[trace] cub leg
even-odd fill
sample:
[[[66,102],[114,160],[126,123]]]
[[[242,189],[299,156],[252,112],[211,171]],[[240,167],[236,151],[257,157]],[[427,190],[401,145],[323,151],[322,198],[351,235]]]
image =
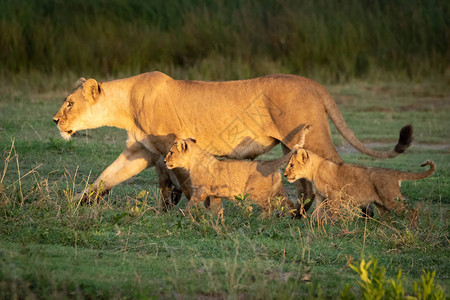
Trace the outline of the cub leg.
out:
[[[205,207],[208,208],[209,208],[214,212],[218,213],[222,207],[222,200],[220,197],[216,197],[211,196],[207,197],[204,203]]]
[[[208,196],[202,189],[194,189],[187,206],[187,210],[190,211],[193,207],[197,207],[200,202],[204,202],[207,200]]]
[[[380,204],[384,206],[389,211],[395,210],[398,212],[405,210],[404,202],[404,198],[400,192],[400,188],[396,181],[392,181],[388,182],[384,182],[383,186],[377,187],[376,188],[377,193],[381,202]]]
[[[390,211],[395,210],[396,212],[400,212],[405,211],[405,207],[403,203],[404,199],[402,196],[400,196],[396,198],[391,197],[382,199],[383,205],[386,209]],[[401,201],[396,201],[396,199],[398,199]]]
[[[380,215],[384,215],[388,210],[382,205],[378,203],[375,203],[376,206],[378,210]]]

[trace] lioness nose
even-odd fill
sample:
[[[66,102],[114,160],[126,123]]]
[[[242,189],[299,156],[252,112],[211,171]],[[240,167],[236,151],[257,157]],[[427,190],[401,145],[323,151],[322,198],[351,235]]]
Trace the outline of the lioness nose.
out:
[[[59,119],[57,118],[53,118],[53,120],[57,125],[59,121]]]

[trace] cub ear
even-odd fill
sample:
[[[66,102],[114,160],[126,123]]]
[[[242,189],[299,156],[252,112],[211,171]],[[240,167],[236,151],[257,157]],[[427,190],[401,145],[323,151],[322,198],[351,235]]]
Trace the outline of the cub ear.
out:
[[[187,149],[187,145],[186,140],[178,140],[177,143],[177,149],[180,153],[184,153]]]
[[[86,93],[86,97],[95,101],[100,94],[101,92],[101,88],[99,83],[94,79],[89,79],[83,83],[83,89],[84,89]]]
[[[297,161],[303,164],[305,164],[309,159],[309,155],[307,151],[303,149],[298,149],[296,155],[296,157]]]
[[[196,139],[192,137],[189,138],[185,141],[190,141],[191,142],[196,143]]]

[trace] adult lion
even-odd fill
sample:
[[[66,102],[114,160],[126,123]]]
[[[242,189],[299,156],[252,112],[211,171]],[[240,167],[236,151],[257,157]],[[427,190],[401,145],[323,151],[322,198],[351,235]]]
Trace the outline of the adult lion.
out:
[[[128,78],[100,83],[93,79],[82,80],[81,85],[67,97],[53,119],[57,124],[62,136],[67,140],[77,130],[97,128],[103,126],[113,126],[127,130],[128,138],[125,151],[94,181],[93,189],[97,191],[101,182],[104,192],[153,165],[157,166],[161,185],[170,188],[167,171],[161,164],[161,157],[166,155],[176,138],[187,138],[195,135],[198,146],[216,156],[240,159],[248,158],[252,159],[268,151],[281,142],[286,154],[298,141],[301,130],[305,124],[313,125],[303,147],[335,162],[342,161],[332,143],[327,114],[345,139],[360,152],[378,158],[390,158],[404,152],[411,142],[411,132],[401,135],[398,143],[393,150],[381,152],[370,149],[357,139],[347,125],[333,99],[323,86],[311,80],[296,75],[273,75],[247,80],[214,82],[175,80],[160,72],[151,72]],[[188,176],[178,169],[173,169],[183,193],[190,199],[191,190]],[[310,184],[301,180],[298,184],[299,192],[304,192],[312,198]],[[164,196],[167,202],[168,192]]]

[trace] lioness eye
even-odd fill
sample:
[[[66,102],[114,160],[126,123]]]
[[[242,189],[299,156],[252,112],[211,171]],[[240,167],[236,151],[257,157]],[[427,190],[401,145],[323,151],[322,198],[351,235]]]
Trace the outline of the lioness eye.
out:
[[[293,168],[293,164],[290,164],[289,167],[292,168]]]
[[[68,102],[67,107],[68,108],[70,109],[73,105],[73,103],[72,102]]]

